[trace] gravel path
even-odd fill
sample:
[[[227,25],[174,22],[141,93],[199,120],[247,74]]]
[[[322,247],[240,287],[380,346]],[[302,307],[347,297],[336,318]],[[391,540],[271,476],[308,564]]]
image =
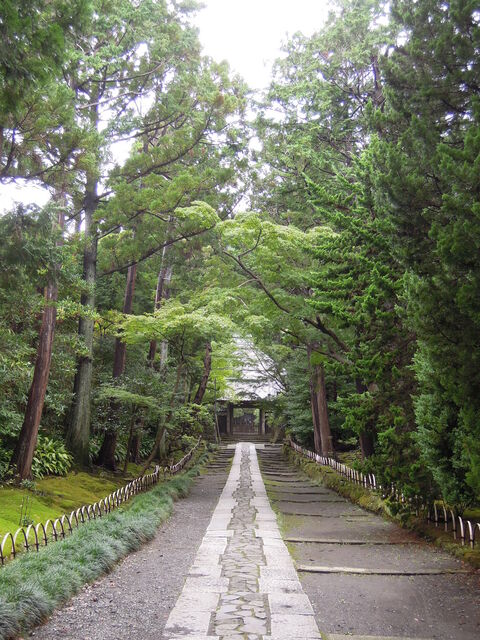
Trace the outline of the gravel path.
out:
[[[154,540],[119,564],[109,575],[86,588],[30,635],[39,640],[167,640],[181,638],[192,640],[301,640],[321,637],[325,640],[477,640],[480,636],[480,596],[478,575],[450,556],[426,544],[394,524],[362,510],[288,466],[278,447],[259,448],[263,479],[260,473],[255,447],[244,443],[237,445],[234,462],[227,480],[227,471],[234,449],[221,451],[207,473],[196,480],[190,496],[176,503],[173,516],[162,526]],[[264,479],[272,503],[281,514],[284,543],[266,494]],[[300,583],[285,542],[287,542],[301,578]]]
[[[206,474],[198,477],[188,497],[175,503],[173,515],[161,527],[153,540],[121,562],[110,574],[88,586],[51,617],[47,623],[31,632],[30,636],[38,640],[163,640],[162,632],[168,617],[183,587],[185,576],[192,563],[227,477],[225,470],[234,451],[219,455]]]

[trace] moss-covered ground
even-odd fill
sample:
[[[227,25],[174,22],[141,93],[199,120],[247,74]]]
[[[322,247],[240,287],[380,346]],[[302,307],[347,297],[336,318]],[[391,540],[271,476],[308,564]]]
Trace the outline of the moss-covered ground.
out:
[[[195,477],[199,472],[199,466],[208,461],[208,454],[199,450],[192,459],[193,468],[156,485],[149,491],[139,494],[116,510],[107,515],[81,526],[64,540],[41,548],[38,553],[23,553],[0,570],[0,640],[8,640],[28,631],[31,627],[41,622],[57,607],[81,589],[83,585],[94,580],[114,567],[115,563],[153,537],[158,527],[172,513],[173,501],[187,495]]]
[[[29,489],[16,487],[9,485],[0,486],[0,539],[8,532],[15,532],[18,527],[26,524],[43,522],[60,516],[84,505],[92,504],[103,498],[141,474],[141,465],[130,464],[127,473],[113,473],[98,469],[90,472],[80,471],[72,471],[63,477],[51,476],[35,481],[33,488]]]

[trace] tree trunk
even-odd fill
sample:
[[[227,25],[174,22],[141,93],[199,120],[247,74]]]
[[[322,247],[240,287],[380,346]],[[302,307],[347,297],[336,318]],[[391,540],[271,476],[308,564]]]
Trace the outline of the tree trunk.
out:
[[[359,435],[359,441],[361,450],[362,458],[365,459],[373,455],[374,451],[374,440],[372,434],[368,432],[361,432]]]
[[[172,266],[166,266],[166,257],[168,247],[163,247],[162,254],[161,267],[158,275],[155,299],[154,310],[160,309],[163,300],[168,299],[169,293],[168,287],[170,283],[172,275]],[[158,449],[159,458],[166,457],[166,430],[163,428],[160,439],[154,453],[155,456]],[[160,371],[164,370],[167,362],[168,354],[168,342],[162,340],[160,355]],[[157,348],[157,340],[152,340],[149,347],[148,362],[150,367],[154,367]]]
[[[128,467],[128,463],[130,459],[130,452],[133,441],[135,428],[135,424],[136,420],[133,414],[130,423],[129,434],[123,468],[123,473],[126,474]]]
[[[134,463],[138,464],[140,460],[140,449],[142,437],[140,431],[133,434],[129,455],[129,460]]]
[[[175,384],[171,394],[170,405],[170,410],[164,421],[160,423],[158,427],[155,441],[151,452],[145,463],[141,474],[144,475],[152,462],[154,460],[163,438],[165,434],[166,426],[172,418],[173,408],[175,401],[175,397],[179,387],[182,368],[182,363],[179,363],[177,367],[177,372]]]
[[[364,430],[359,433],[359,441],[362,457],[364,460],[374,454],[374,439],[373,435],[370,430]],[[362,394],[367,391],[367,387],[357,378],[355,382],[356,384],[356,389],[357,393]]]
[[[97,179],[90,174],[87,178],[84,206],[84,235],[85,241],[83,263],[83,276],[86,292],[82,294],[81,303],[85,310],[85,314],[79,319],[78,334],[83,340],[88,354],[77,357],[76,372],[74,382],[73,397],[69,421],[66,431],[66,443],[76,462],[83,465],[87,465],[89,460],[90,413],[91,407],[91,389],[93,362],[94,321],[90,316],[94,312],[95,304],[95,294],[97,251],[97,236],[93,218],[97,205]]]
[[[200,383],[193,401],[194,404],[201,404],[206,390],[211,370],[211,362],[212,350],[211,343],[209,340],[206,344],[204,360],[203,374]]]
[[[58,295],[57,284],[52,282],[45,288],[45,308],[42,315],[42,322],[39,335],[33,379],[31,384],[23,423],[17,444],[10,463],[15,475],[21,480],[31,478],[31,468],[37,441],[38,433],[50,371],[52,350],[56,321],[56,303]]]
[[[318,406],[317,399],[315,391],[313,378],[311,376],[310,381],[310,398],[312,414],[313,429],[314,441],[314,449],[316,453],[321,454],[322,450],[321,448],[320,429],[318,411]]]
[[[118,435],[116,430],[112,429],[107,429],[96,461],[100,465],[111,470],[116,470],[115,454]],[[134,292],[136,283],[137,265],[135,264],[128,268],[123,308],[122,310],[124,314],[130,314],[132,310]],[[120,377],[125,372],[126,352],[126,344],[119,339],[121,338],[116,338],[115,345],[113,371],[112,375],[114,379]],[[118,413],[119,408],[118,402],[112,402],[110,408],[112,414]]]
[[[14,474],[21,480],[30,478],[33,459],[36,447],[39,429],[50,371],[52,351],[55,332],[57,311],[56,304],[58,297],[57,273],[61,265],[56,265],[51,279],[45,289],[45,305],[42,315],[42,319],[38,339],[37,351],[32,382],[30,388],[23,422],[18,441],[10,462],[10,467],[14,470]],[[63,191],[58,199],[60,208],[57,219],[57,223],[63,233],[65,216],[65,197]],[[59,244],[63,241],[60,237]]]
[[[133,300],[135,288],[137,271],[137,265],[135,264],[128,268],[126,285],[123,308],[122,310],[124,314],[131,314],[133,305]],[[125,369],[126,355],[126,344],[119,339],[121,338],[116,338],[115,345],[113,372],[113,378],[116,378],[124,374]]]
[[[321,446],[320,427],[318,411],[318,405],[312,368],[310,362],[312,351],[311,347],[307,344],[307,352],[310,375],[309,381],[310,393],[310,399],[312,415],[314,442],[314,449],[316,453],[321,454],[322,450]]]
[[[144,416],[142,413],[135,422],[134,421],[132,436],[129,448],[128,449],[128,457],[129,461],[136,463],[140,463],[140,449],[144,424]]]
[[[161,267],[158,276],[155,297],[154,310],[160,309],[163,300],[168,299],[169,293],[168,289],[172,275],[172,266],[167,266],[166,261],[167,251],[168,247],[164,247],[162,251]],[[149,366],[153,367],[157,349],[157,341],[153,339],[150,343],[148,358]],[[161,357],[163,360],[163,352]]]
[[[324,367],[321,365],[315,365],[315,376],[316,382],[315,387],[318,410],[322,455],[327,456],[331,455],[334,451],[329,421]]]

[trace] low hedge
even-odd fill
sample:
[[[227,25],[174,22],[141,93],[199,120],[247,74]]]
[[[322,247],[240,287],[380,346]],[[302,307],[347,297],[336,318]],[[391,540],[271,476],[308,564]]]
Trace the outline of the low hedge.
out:
[[[158,528],[171,514],[174,501],[187,495],[201,464],[206,462],[208,456],[205,452],[197,460],[195,467],[135,497],[122,508],[77,529],[65,540],[51,544],[38,552],[23,554],[0,570],[0,640],[7,640],[18,635],[43,621],[60,605],[69,599],[85,585],[111,570],[118,561],[153,538]]]

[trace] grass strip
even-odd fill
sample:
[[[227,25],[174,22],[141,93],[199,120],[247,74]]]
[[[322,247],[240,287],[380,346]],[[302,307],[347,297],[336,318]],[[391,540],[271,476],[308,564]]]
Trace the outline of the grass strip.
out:
[[[7,640],[18,635],[45,620],[57,607],[71,598],[87,583],[110,571],[118,561],[153,538],[158,528],[171,514],[174,501],[187,495],[195,477],[199,474],[201,465],[209,458],[205,452],[197,460],[195,466],[188,471],[152,488],[147,492],[138,495],[120,509],[78,528],[64,540],[50,545],[36,553],[25,553],[0,570],[0,640]]]
[[[480,568],[480,548],[472,549],[468,546],[463,546],[452,539],[452,533],[428,524],[422,519],[412,514],[404,513],[396,514],[392,512],[388,500],[383,500],[380,495],[359,485],[354,484],[332,469],[321,465],[295,452],[290,447],[284,446],[284,453],[288,460],[300,468],[311,478],[319,481],[323,485],[333,490],[352,502],[369,511],[383,516],[404,528],[416,533],[425,539],[476,568]]]

